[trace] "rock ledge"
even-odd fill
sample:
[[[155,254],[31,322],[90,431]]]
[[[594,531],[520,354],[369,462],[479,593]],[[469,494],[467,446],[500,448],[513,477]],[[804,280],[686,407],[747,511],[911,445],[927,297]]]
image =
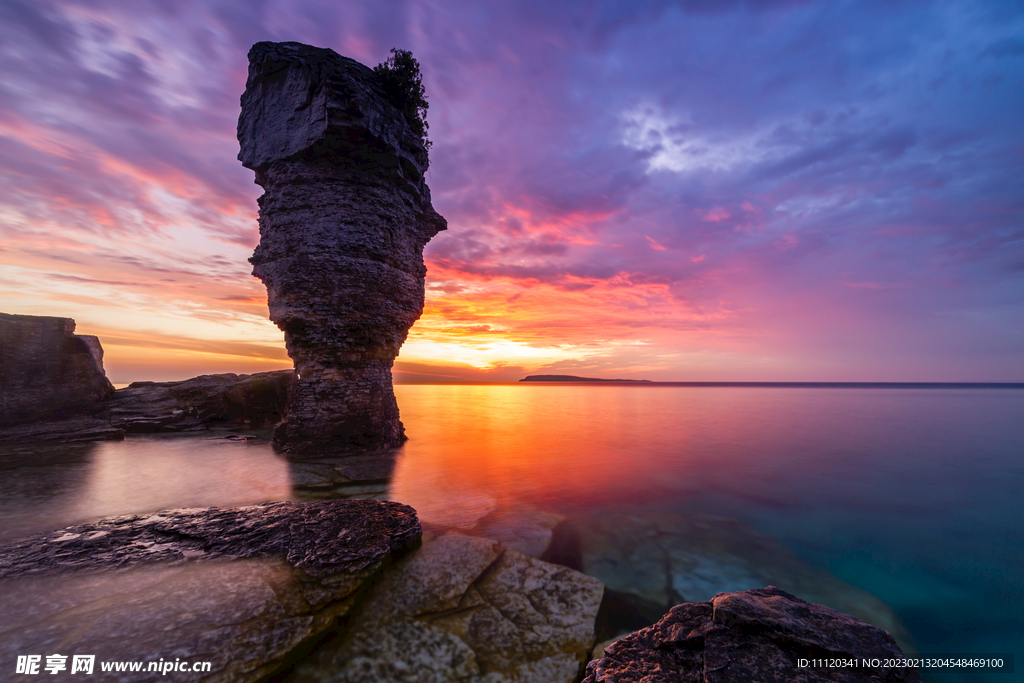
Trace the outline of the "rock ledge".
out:
[[[96,673],[102,662],[176,660],[212,663],[210,672],[191,679],[208,683],[236,683],[263,680],[300,659],[317,642],[338,627],[386,567],[420,542],[421,530],[412,507],[373,500],[335,501],[304,503],[279,502],[239,508],[186,509],[109,518],[19,540],[0,548],[0,613],[6,615],[0,629],[0,662],[10,663],[27,653],[96,655]],[[104,681],[162,680],[160,676],[107,672]]]

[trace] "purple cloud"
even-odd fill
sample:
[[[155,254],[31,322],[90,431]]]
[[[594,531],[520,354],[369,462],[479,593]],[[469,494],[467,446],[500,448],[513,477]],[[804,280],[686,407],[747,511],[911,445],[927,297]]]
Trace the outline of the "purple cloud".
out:
[[[926,357],[984,379],[1020,379],[1024,363],[1005,354],[1024,340],[1024,113],[1019,102],[1024,76],[1024,11],[1018,3],[764,1],[435,3],[417,0],[391,3],[387,13],[371,2],[180,1],[124,3],[7,0],[0,5],[0,212],[6,264],[48,239],[79,245],[53,257],[139,264],[185,274],[212,248],[234,276],[255,242],[255,185],[236,160],[235,122],[246,73],[246,51],[257,40],[297,40],[327,47],[373,65],[393,46],[412,50],[424,69],[433,150],[429,175],[435,205],[451,226],[427,247],[428,267],[445,278],[437,296],[472,297],[461,283],[497,282],[513,298],[520,287],[545,286],[571,294],[625,282],[664,287],[677,313],[660,307],[656,318],[621,318],[623,334],[660,325],[667,331],[693,326],[693,307],[721,312],[720,329],[778,354],[827,356],[837,343],[858,347],[835,362],[879,369],[873,378],[886,379],[908,359]],[[176,238],[184,241],[178,256],[165,250]],[[127,239],[139,248],[113,257]],[[149,254],[136,242],[161,239]],[[96,273],[68,270],[65,277],[97,277]]]

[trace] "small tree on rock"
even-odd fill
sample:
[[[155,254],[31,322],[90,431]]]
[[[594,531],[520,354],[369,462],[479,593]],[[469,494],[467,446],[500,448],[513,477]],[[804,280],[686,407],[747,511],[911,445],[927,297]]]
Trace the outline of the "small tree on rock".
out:
[[[426,120],[426,112],[429,106],[427,101],[418,62],[409,51],[392,48],[390,57],[374,68],[382,88],[390,101],[405,117],[410,126],[428,150],[432,144],[427,138],[428,124]]]

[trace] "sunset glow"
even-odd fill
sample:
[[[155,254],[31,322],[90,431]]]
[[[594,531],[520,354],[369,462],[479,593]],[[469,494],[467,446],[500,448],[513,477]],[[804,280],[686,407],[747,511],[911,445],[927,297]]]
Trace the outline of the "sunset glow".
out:
[[[290,366],[280,331],[267,319],[266,293],[246,262],[258,240],[254,175],[238,163],[235,130],[250,45],[259,40],[295,40],[330,48],[373,66],[395,46],[411,50],[421,63],[430,106],[431,167],[427,177],[435,207],[450,223],[427,247],[427,305],[394,366],[396,381],[512,381],[537,372],[659,380],[1024,381],[1024,117],[1019,102],[1024,79],[1024,12],[965,0],[944,4],[785,2],[708,3],[467,3],[397,2],[385,18],[376,3],[267,3],[258,9],[242,2],[94,3],[5,3],[0,18],[0,179],[0,312],[75,317],[79,333],[99,335],[111,381],[181,379],[201,373],[262,371]]]

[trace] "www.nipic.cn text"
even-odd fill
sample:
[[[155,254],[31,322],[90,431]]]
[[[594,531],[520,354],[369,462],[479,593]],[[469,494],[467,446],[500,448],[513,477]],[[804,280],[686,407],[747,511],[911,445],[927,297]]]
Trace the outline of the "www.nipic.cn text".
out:
[[[15,674],[56,674],[63,673],[92,675],[96,669],[96,655],[69,655],[54,654],[52,655],[21,655],[17,657]],[[178,659],[173,661],[161,659],[157,661],[100,661],[98,672],[152,672],[164,675],[177,672],[211,672],[212,662],[189,662]]]

